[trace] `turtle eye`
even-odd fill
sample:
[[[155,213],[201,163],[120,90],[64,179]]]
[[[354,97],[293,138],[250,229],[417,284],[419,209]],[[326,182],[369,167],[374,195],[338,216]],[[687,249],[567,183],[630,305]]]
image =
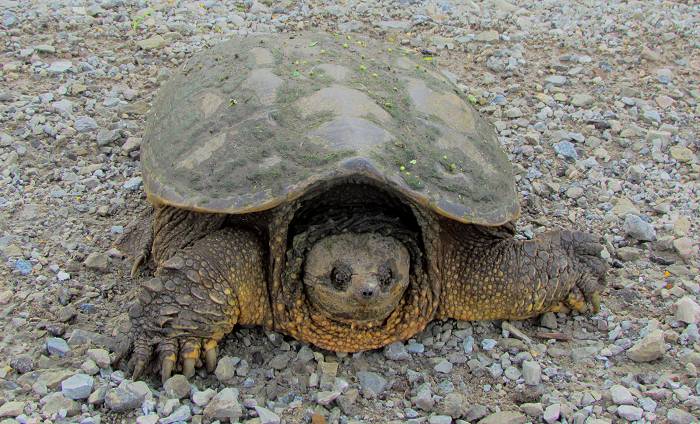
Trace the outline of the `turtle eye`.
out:
[[[341,263],[336,265],[332,270],[330,276],[331,282],[336,289],[341,290],[345,290],[348,286],[351,280],[352,271],[349,265]]]
[[[393,273],[391,268],[388,264],[384,264],[379,267],[377,277],[382,287],[386,287],[393,283],[394,279]]]

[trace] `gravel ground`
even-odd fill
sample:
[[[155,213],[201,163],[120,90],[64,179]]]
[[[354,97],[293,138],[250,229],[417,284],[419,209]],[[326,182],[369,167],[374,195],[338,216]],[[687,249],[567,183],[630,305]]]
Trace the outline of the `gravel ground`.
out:
[[[119,422],[156,423],[225,421],[256,423],[450,422],[521,423],[699,422],[700,410],[700,363],[698,246],[700,225],[699,50],[700,8],[696,2],[547,1],[382,1],[298,2],[136,1],[0,0],[0,322],[0,424],[52,422]],[[523,209],[518,236],[526,238],[558,226],[586,229],[603,235],[613,265],[602,311],[595,316],[547,315],[524,322],[436,322],[407,343],[353,355],[332,354],[261,329],[240,329],[227,338],[216,375],[200,374],[189,383],[176,375],[165,384],[129,381],[115,363],[129,325],[125,314],[135,283],[126,277],[128,267],[109,246],[144,205],[138,154],[144,116],[159,85],[192,53],[239,33],[311,30],[366,34],[419,50],[429,50],[498,130],[500,140],[515,165]]]

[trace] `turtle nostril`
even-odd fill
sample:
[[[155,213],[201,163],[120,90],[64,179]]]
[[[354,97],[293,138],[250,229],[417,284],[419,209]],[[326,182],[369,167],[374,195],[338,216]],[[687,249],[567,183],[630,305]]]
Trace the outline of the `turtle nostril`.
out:
[[[365,298],[370,298],[373,296],[374,292],[372,289],[366,289],[362,290],[362,296]]]

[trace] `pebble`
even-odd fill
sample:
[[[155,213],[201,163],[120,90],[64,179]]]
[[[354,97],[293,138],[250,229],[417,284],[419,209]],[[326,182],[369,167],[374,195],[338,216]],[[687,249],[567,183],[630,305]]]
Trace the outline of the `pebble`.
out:
[[[177,399],[181,399],[189,397],[191,390],[190,384],[186,376],[180,374],[176,374],[169,378],[163,385],[163,389],[165,394],[168,398]]]
[[[551,75],[545,79],[545,82],[552,85],[557,86],[562,86],[567,83],[567,78],[566,76],[558,75]]]
[[[258,415],[261,424],[280,424],[281,419],[278,415],[266,408],[257,406],[256,405],[255,409]]]
[[[697,422],[697,417],[693,415],[686,411],[679,408],[670,408],[668,411],[666,416],[670,424],[689,424]]]
[[[182,405],[169,415],[166,417],[160,419],[158,423],[164,424],[168,424],[186,422],[191,418],[191,414],[190,407],[186,405]]]
[[[47,339],[46,344],[46,348],[49,354],[53,355],[64,356],[71,350],[67,343],[64,339],[60,338],[54,338],[56,337]]]
[[[118,387],[110,390],[106,393],[104,402],[107,408],[115,412],[124,412],[138,408],[150,393],[150,390],[144,382],[132,382],[130,383],[124,382]]]
[[[527,360],[523,362],[522,369],[522,373],[524,380],[525,384],[534,386],[540,384],[541,380],[541,369],[540,364],[536,361],[527,361]]]
[[[165,38],[159,34],[157,34],[146,39],[138,41],[136,43],[141,49],[146,50],[150,50],[159,49],[163,47],[166,43]]]
[[[139,190],[143,182],[142,177],[133,177],[126,181],[123,185],[123,189],[134,191]]]
[[[590,105],[594,102],[595,98],[592,96],[588,94],[576,94],[571,98],[570,102],[573,106],[580,107],[585,107]]]
[[[453,364],[447,360],[443,359],[435,365],[433,369],[437,372],[445,374],[452,372]]]
[[[52,63],[51,64],[48,70],[52,73],[61,74],[66,72],[72,69],[73,65],[70,61],[56,61]]]
[[[205,407],[217,393],[216,391],[210,388],[205,389],[207,390],[202,391],[194,390],[191,397],[194,404],[201,407]]]
[[[428,419],[429,424],[451,424],[452,422],[452,417],[445,415],[433,415]]]
[[[660,358],[664,356],[666,349],[662,330],[656,330],[652,331],[631,347],[627,352],[627,356],[634,361],[639,362],[649,362]]]
[[[675,315],[675,319],[679,321],[683,322],[687,324],[697,324],[700,320],[700,306],[689,296],[685,296],[677,301],[675,305],[676,310]]]
[[[397,361],[404,361],[411,360],[411,356],[406,349],[405,345],[401,342],[394,342],[384,348],[384,355],[387,359]]]
[[[567,159],[572,160],[578,160],[578,154],[572,143],[568,141],[564,140],[554,144],[554,149],[556,153],[562,156]]]
[[[543,407],[541,403],[537,402],[538,403],[525,403],[520,405],[520,409],[526,414],[531,417],[537,418],[543,415],[544,411]]]
[[[480,421],[479,420],[479,424],[523,424],[527,422],[527,417],[523,414],[518,412],[508,411],[500,411],[495,413],[494,413],[487,416]]]
[[[91,117],[87,116],[79,116],[75,118],[74,124],[75,128],[78,132],[87,132],[95,130],[98,128],[97,122]]]
[[[497,346],[497,341],[493,339],[487,339],[489,338],[482,340],[481,345],[483,350],[486,351],[490,351],[495,348],[496,344]]]
[[[656,232],[653,226],[643,220],[639,216],[632,214],[628,214],[625,218],[623,229],[628,236],[640,241],[652,241],[656,240]]]
[[[16,417],[20,415],[24,412],[25,402],[17,401],[9,401],[0,406],[0,418],[9,417]]]
[[[109,368],[111,364],[111,359],[107,350],[101,349],[88,349],[86,353],[88,357],[94,361],[96,365],[103,369]]]
[[[63,381],[61,384],[61,391],[67,398],[75,400],[84,399],[88,398],[92,391],[94,383],[93,377],[85,374],[76,374]]]
[[[361,388],[364,394],[368,397],[373,397],[377,396],[382,393],[385,389],[387,384],[387,380],[378,373],[365,371],[357,372],[357,377],[360,383]]]
[[[236,368],[240,361],[238,357],[224,356],[218,360],[217,366],[215,370],[215,375],[219,381],[225,383],[231,381],[235,376]]]
[[[104,254],[96,252],[91,252],[88,256],[84,261],[83,264],[88,268],[104,272],[108,271],[109,263],[109,258]]]
[[[238,400],[239,393],[237,389],[229,388],[225,388],[215,395],[203,411],[204,416],[213,420],[228,420],[235,423],[242,415],[242,410]]]
[[[544,410],[543,417],[544,421],[550,424],[554,423],[558,421],[561,414],[561,404],[555,403],[550,405]]]
[[[618,416],[629,421],[635,421],[639,420],[643,417],[644,411],[640,408],[635,406],[627,405],[623,405],[617,408],[617,412]]]
[[[633,396],[627,388],[621,385],[614,385],[610,388],[610,392],[613,402],[619,405],[633,405],[635,404]]]

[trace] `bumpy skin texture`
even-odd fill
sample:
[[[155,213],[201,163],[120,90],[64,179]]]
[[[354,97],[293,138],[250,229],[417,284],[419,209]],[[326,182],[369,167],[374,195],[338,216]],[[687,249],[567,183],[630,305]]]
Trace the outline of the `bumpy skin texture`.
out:
[[[193,233],[156,233],[153,255],[160,259],[155,277],[143,283],[137,300],[129,311],[133,329],[134,349],[130,362],[136,379],[150,366],[158,366],[164,382],[177,369],[190,378],[194,373],[195,367],[204,363],[210,372],[216,365],[217,343],[238,324],[272,325],[264,269],[264,251],[256,235],[249,231],[225,228],[213,232],[172,253],[166,260],[163,256],[170,246],[179,245]],[[181,230],[188,220],[186,215],[180,222]],[[215,226],[215,219],[205,226]],[[177,229],[174,221],[167,221]],[[157,360],[153,362],[154,353]]]
[[[512,226],[490,227],[462,224],[447,220],[432,225],[423,223],[426,256],[433,256],[425,262],[437,265],[437,269],[412,275],[410,284],[400,302],[387,319],[374,322],[356,323],[335,321],[314,306],[301,289],[276,292],[270,289],[271,274],[265,249],[255,232],[235,227],[222,227],[224,222],[219,215],[188,212],[170,207],[156,208],[152,254],[157,265],[155,277],[144,282],[137,300],[129,312],[133,324],[134,349],[130,362],[136,379],[150,367],[158,368],[164,382],[176,369],[188,377],[194,375],[195,367],[205,365],[210,372],[216,367],[217,343],[238,324],[262,325],[326,349],[349,352],[377,348],[399,340],[405,340],[423,329],[431,319],[452,318],[463,320],[521,319],[560,309],[562,305],[582,312],[589,306],[596,312],[608,265],[599,257],[602,247],[591,235],[579,232],[557,231],[544,234],[531,241],[514,240]],[[431,277],[440,279],[436,285]]]
[[[590,234],[567,231],[557,231],[546,233],[531,241],[518,241],[501,232],[482,227],[447,224],[442,238],[445,252],[442,263],[443,290],[438,317],[465,320],[524,319],[550,311],[558,311],[564,306],[583,313],[589,304],[594,313],[598,310],[607,264],[599,255],[603,247]]]

